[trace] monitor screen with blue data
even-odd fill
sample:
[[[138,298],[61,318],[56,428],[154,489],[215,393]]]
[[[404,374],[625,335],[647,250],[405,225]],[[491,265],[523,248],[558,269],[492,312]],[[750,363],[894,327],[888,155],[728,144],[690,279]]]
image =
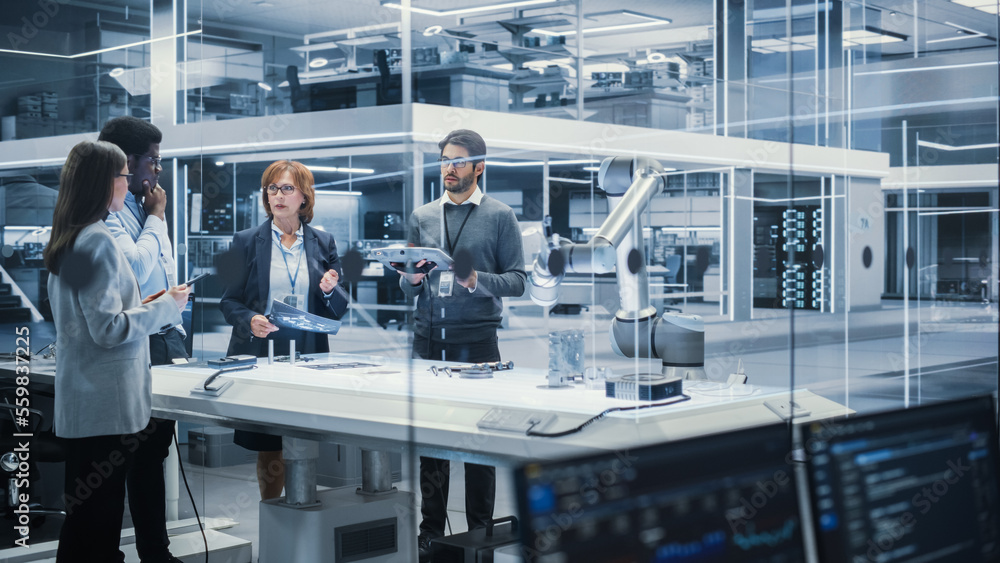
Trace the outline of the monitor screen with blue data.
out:
[[[527,464],[514,472],[523,536],[522,553],[526,562],[646,563],[703,562],[793,563],[805,561],[794,472],[791,466],[789,427],[782,424],[628,450],[620,450],[575,459]]]
[[[857,562],[983,563],[1000,561],[1000,508],[996,411],[992,397],[981,397],[885,413],[810,423],[804,427],[803,444],[807,456],[812,512],[820,561]]]

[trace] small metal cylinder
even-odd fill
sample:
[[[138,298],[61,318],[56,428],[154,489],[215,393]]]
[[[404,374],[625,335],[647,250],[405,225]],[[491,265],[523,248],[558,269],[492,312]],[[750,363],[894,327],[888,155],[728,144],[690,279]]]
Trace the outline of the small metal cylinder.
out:
[[[289,340],[289,361],[290,365],[295,365],[296,355],[296,343],[294,339]]]
[[[268,340],[268,351],[267,364],[271,366],[274,362],[274,340]]]
[[[362,492],[369,494],[388,492],[392,490],[392,477],[391,464],[389,452],[383,451],[374,451],[362,449]]]

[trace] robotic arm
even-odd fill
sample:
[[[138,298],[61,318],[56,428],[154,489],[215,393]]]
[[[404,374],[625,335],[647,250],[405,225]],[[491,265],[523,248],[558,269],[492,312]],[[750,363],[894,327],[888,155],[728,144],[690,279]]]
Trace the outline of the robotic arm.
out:
[[[615,353],[626,357],[655,358],[662,360],[662,375],[693,379],[705,379],[704,364],[704,324],[699,316],[670,313],[658,318],[656,308],[650,305],[648,280],[642,248],[642,215],[651,200],[664,190],[663,168],[657,161],[645,158],[614,157],[603,160],[598,177],[599,184],[608,196],[610,213],[596,234],[586,243],[578,244],[560,239],[558,235],[547,233],[546,243],[534,263],[529,286],[530,296],[537,305],[550,306],[558,301],[559,287],[565,273],[604,273],[616,271],[621,306],[610,326],[610,340]]]

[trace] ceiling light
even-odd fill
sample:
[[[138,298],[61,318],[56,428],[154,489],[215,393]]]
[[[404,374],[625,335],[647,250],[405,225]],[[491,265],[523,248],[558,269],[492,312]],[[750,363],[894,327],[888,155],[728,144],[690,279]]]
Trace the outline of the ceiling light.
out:
[[[362,168],[340,167],[335,167],[315,165],[307,165],[307,168],[315,172],[331,172],[348,173],[367,174],[371,174],[375,172],[375,169]]]
[[[125,69],[121,67],[115,67],[109,72],[109,76],[113,77],[117,77],[121,76],[125,73]]]
[[[333,49],[338,47],[337,42],[322,42],[324,43],[307,44],[299,46],[294,46],[289,49],[298,52],[309,52]]]
[[[414,7],[405,8],[412,12],[434,16],[447,16],[501,10],[509,8],[551,3],[559,0],[519,0],[521,1],[508,2],[467,8],[463,8],[448,10],[433,10]],[[396,2],[384,2],[381,6],[400,10],[404,10],[403,6]]]
[[[957,24],[946,20],[943,24],[956,28],[956,32],[957,36],[947,37],[929,40],[925,41],[929,43],[946,42],[951,41],[984,37],[990,38],[983,32]]]
[[[23,51],[4,49],[0,49],[0,52],[5,53],[51,57],[69,59],[73,59],[124,49],[131,47],[148,44],[161,41],[174,39],[196,34],[200,34],[203,30],[197,30],[188,32],[130,43],[114,47],[110,47],[71,55],[64,55],[40,52]]]
[[[992,143],[971,145],[957,146],[948,145],[922,140],[917,141],[918,146],[922,146],[947,151],[957,151],[990,148],[997,148],[1000,144],[1000,143]]]
[[[998,14],[998,6],[996,0],[951,0],[955,3],[967,7],[982,11],[994,15]]]
[[[661,63],[667,61],[667,57],[665,54],[658,52],[652,52],[647,55],[647,62],[652,64],[653,63]]]
[[[262,81],[257,83],[257,86],[261,89],[268,92],[272,91],[272,87],[268,84]]]
[[[865,26],[864,29],[845,31],[843,35],[844,43],[845,48],[857,45],[862,45],[882,43],[900,42],[908,40],[906,35],[905,35],[870,26]]]
[[[591,33],[622,30],[627,29],[640,28],[670,24],[673,20],[664,19],[661,21],[653,21],[597,27],[583,29],[583,33]],[[553,31],[542,29],[534,29],[531,31],[542,34],[553,36],[568,36],[576,34],[576,30],[558,31]]]
[[[540,166],[544,164],[544,161],[505,161],[489,160],[485,162],[492,166],[511,167]],[[580,164],[588,164],[595,163],[600,161],[593,159],[582,159],[578,160],[549,160],[549,166],[561,165]]]
[[[588,33],[647,27],[654,26],[664,25],[672,23],[671,19],[641,13],[629,10],[618,10],[619,11],[593,13],[585,16],[591,18],[596,16],[609,15],[624,15],[642,19],[647,21],[637,23],[602,26],[584,29],[582,33]],[[539,28],[532,29],[532,31],[540,34],[554,36],[567,36],[576,34],[576,30],[555,31]]]
[[[220,167],[223,166],[224,166],[225,162],[221,160],[217,160],[219,161],[215,161],[215,165]]]
[[[289,87],[289,83],[286,79],[278,84],[278,87],[281,88]]]
[[[328,64],[329,61],[325,58],[322,57],[318,57],[311,60],[307,65],[311,68],[320,68]]]
[[[423,32],[423,35],[429,37],[438,34],[443,31],[443,27],[440,25],[435,25],[427,27]]]

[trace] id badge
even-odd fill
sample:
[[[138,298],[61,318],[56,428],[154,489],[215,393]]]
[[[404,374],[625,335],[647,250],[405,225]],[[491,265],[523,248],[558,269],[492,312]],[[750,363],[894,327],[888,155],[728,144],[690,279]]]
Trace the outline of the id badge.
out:
[[[454,283],[454,272],[449,271],[445,271],[440,274],[439,281],[439,297],[448,297],[452,295],[452,290]]]
[[[297,300],[298,296],[294,295],[287,295],[283,300],[284,303],[292,307],[296,307],[297,309]]]

